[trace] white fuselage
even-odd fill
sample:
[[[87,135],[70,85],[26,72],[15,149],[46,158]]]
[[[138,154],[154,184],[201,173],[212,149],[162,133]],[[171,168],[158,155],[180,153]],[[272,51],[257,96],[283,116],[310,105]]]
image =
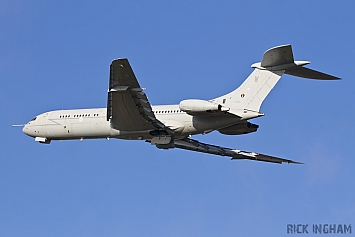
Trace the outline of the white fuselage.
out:
[[[145,140],[154,137],[147,131],[124,131],[111,128],[110,121],[107,121],[106,108],[94,108],[92,109],[62,110],[52,111],[43,113],[37,116],[23,127],[23,132],[32,137],[40,137],[49,140],[93,139],[96,138],[114,138],[134,140]],[[234,117],[224,116],[200,117],[192,116],[180,110],[178,105],[162,105],[160,106],[152,106],[156,118],[175,132],[175,137],[185,137],[190,135],[206,133],[232,125],[239,121]]]

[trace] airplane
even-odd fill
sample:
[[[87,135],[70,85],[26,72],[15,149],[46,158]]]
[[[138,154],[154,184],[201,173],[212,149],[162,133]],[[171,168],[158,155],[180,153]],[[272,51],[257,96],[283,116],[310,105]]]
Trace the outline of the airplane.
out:
[[[208,144],[192,139],[191,136],[198,134],[206,134],[216,130],[225,135],[238,135],[256,132],[259,126],[248,121],[265,115],[260,110],[263,101],[276,84],[283,74],[287,74],[304,78],[323,80],[337,80],[341,78],[333,76],[304,67],[310,61],[294,61],[291,45],[282,45],[267,50],[262,57],[262,61],[251,65],[254,70],[238,88],[229,93],[210,100],[191,99],[183,100],[178,104],[172,105],[162,105],[152,106],[149,101],[143,89],[138,82],[128,60],[124,58],[113,60],[110,66],[108,96],[106,108],[96,108],[69,110],[57,110],[43,113],[35,117],[24,126],[22,131],[39,143],[49,144],[53,140],[70,140],[97,139],[101,138],[109,140],[111,138],[146,141],[160,149],[169,149],[176,148],[228,157],[232,160],[244,159],[276,163],[284,163],[303,164],[292,160],[251,152]]]

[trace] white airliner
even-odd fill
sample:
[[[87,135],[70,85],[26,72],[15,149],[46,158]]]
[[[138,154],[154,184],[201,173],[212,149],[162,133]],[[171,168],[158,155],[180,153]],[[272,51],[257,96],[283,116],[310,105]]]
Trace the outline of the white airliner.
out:
[[[190,99],[182,101],[175,105],[167,105],[151,106],[146,95],[137,80],[127,59],[117,59],[112,61],[110,68],[107,108],[99,108],[68,110],[59,110],[46,112],[35,117],[23,127],[23,132],[39,142],[48,144],[53,140],[93,139],[100,138],[114,138],[132,140],[142,140],[150,143],[161,149],[179,148],[194,151],[229,157],[233,160],[240,159],[246,159],[277,163],[300,163],[294,161],[262,154],[207,144],[191,139],[192,135],[209,133],[216,130],[223,134],[230,135],[238,135],[254,132],[258,129],[258,125],[252,124],[248,120],[265,115],[260,110],[260,106],[266,97],[284,73],[305,78],[327,80],[335,80],[340,78],[302,67],[311,62],[305,61],[294,61],[291,45],[282,45],[268,50],[264,53],[261,63],[256,63],[251,66],[254,70],[241,86],[229,93],[214,99],[208,100]]]

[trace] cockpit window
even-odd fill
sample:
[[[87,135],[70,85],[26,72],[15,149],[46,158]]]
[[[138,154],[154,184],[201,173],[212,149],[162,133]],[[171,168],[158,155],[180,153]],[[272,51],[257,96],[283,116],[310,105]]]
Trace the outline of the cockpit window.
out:
[[[35,121],[37,118],[38,117],[34,117],[31,121]]]

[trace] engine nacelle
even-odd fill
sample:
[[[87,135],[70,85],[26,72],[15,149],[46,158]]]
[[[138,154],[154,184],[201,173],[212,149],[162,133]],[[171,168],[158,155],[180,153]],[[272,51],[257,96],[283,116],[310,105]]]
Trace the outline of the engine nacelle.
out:
[[[227,111],[230,109],[226,107],[223,107],[222,105],[207,101],[203,100],[194,99],[190,99],[188,100],[184,100],[180,102],[179,106],[180,110],[181,110],[188,113],[210,112],[215,111]]]
[[[241,123],[234,125],[218,130],[221,133],[227,135],[238,135],[250,133],[257,131],[259,125],[253,124],[249,122],[243,122],[245,123]]]

